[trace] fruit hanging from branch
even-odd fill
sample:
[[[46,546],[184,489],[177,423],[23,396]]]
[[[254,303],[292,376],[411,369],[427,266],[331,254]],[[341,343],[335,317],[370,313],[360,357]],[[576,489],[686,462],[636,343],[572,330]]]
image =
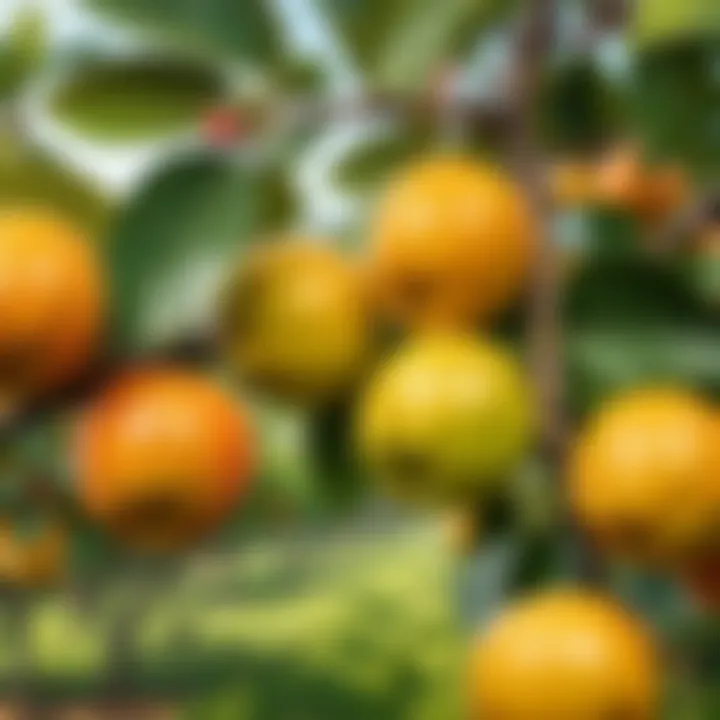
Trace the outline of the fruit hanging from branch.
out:
[[[511,605],[498,616],[480,639],[473,654],[470,693],[473,719],[508,718],[515,720],[577,720],[588,718],[629,718],[647,720],[658,717],[661,695],[661,667],[649,633],[642,623],[606,597],[575,589],[553,589]]]
[[[374,223],[371,263],[374,290],[381,305],[390,317],[409,327],[446,326],[469,328],[480,320],[489,320],[519,298],[527,279],[534,252],[534,232],[529,208],[522,190],[499,169],[468,158],[447,156],[427,159],[410,165],[392,181]]]
[[[184,549],[198,542],[221,525],[248,492],[255,464],[255,439],[247,411],[227,393],[208,379],[177,369],[152,368],[134,371],[116,380],[88,408],[80,422],[76,448],[80,499],[89,515],[128,545],[141,551],[170,551]]]
[[[511,355],[489,343],[463,335],[432,333],[416,339],[400,349],[372,378],[363,398],[358,417],[358,442],[363,455],[384,484],[394,495],[422,502],[440,502],[479,497],[497,492],[523,459],[532,442],[534,431],[532,393],[522,368]]]
[[[359,270],[330,247],[311,240],[290,239],[259,246],[250,253],[228,285],[222,310],[223,340],[228,361],[249,384],[276,398],[303,405],[315,406],[333,401],[356,386],[371,357],[372,341],[372,325],[367,294]]]
[[[12,414],[44,394],[58,389],[75,379],[85,369],[100,345],[104,328],[105,283],[97,251],[80,230],[59,216],[36,207],[0,211],[0,402],[3,411]]]
[[[571,501],[578,518],[605,551],[614,556],[637,562],[685,568],[717,546],[720,506],[720,440],[714,409],[706,400],[683,390],[657,388],[631,391],[609,402],[594,418],[578,439],[569,473]]]

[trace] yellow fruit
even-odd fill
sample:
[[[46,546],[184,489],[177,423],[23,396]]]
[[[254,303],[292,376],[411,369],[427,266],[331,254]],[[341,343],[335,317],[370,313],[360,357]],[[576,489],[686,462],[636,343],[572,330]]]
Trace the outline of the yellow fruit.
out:
[[[396,494],[420,500],[449,499],[496,487],[520,462],[532,439],[531,393],[522,369],[512,357],[490,344],[463,335],[428,335],[406,345],[382,367],[370,383],[359,411],[358,426],[359,444],[370,465]]]
[[[73,380],[85,367],[98,346],[102,329],[104,284],[99,260],[94,248],[79,230],[60,218],[36,208],[0,211],[0,401],[7,411]]]
[[[411,165],[391,183],[374,225],[371,264],[371,277],[378,301],[392,318],[413,327],[439,326],[467,328],[479,320],[486,320],[504,309],[519,296],[527,279],[534,251],[534,235],[530,210],[520,188],[499,169],[462,157],[436,157]]]
[[[10,520],[1,520],[0,525],[0,584],[6,584],[12,587],[30,589],[36,589],[54,585],[62,579],[67,567],[68,538],[66,530],[60,525],[55,523],[42,528],[41,532],[24,538]]]
[[[517,603],[500,614],[480,640],[473,654],[471,673],[472,720],[597,720],[615,718],[634,720],[653,720],[658,717],[660,694],[660,666],[651,640],[642,624],[609,599],[579,590],[555,589]]]
[[[296,240],[259,246],[250,255],[230,284],[223,307],[225,346],[231,362],[249,382],[277,398],[310,405],[331,401],[349,390],[358,380],[367,363],[371,346],[371,319],[360,273],[331,248],[313,242]]]
[[[601,410],[580,437],[570,467],[570,491],[573,506],[580,520],[608,552],[637,561],[663,563],[685,561],[718,539],[717,520],[720,509],[720,460],[717,428],[710,407],[701,399],[688,392],[671,389],[647,389],[633,391],[614,400]]]
[[[89,515],[130,546],[145,551],[166,551],[186,548],[220,526],[249,490],[256,453],[255,440],[247,413],[218,387],[208,380],[180,370],[155,368],[135,371],[117,380],[98,397],[86,412],[79,426],[77,452],[80,498]]]

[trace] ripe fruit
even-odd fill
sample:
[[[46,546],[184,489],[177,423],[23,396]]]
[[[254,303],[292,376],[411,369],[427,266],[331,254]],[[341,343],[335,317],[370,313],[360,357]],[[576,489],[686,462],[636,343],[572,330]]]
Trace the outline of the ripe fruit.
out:
[[[4,519],[0,521],[0,584],[5,584],[16,588],[35,589],[52,585],[61,580],[67,565],[68,538],[65,529],[57,523],[45,525],[40,532],[26,537],[22,535],[10,520]]]
[[[556,589],[516,603],[495,619],[476,647],[472,658],[471,689],[473,718],[519,720],[599,720],[603,718],[626,718],[636,720],[651,720],[657,717],[660,695],[660,667],[651,641],[642,625],[611,600],[580,590]]]
[[[517,298],[527,277],[533,253],[534,239],[530,210],[521,190],[498,169],[461,157],[439,157],[420,162],[409,167],[392,183],[375,223],[371,273],[378,300],[393,318],[414,327],[431,325],[467,327],[500,312]]]
[[[601,160],[597,169],[596,186],[597,199],[601,204],[633,212],[639,213],[643,205],[647,186],[647,172],[637,149],[633,146],[622,146],[613,149]]]
[[[102,394],[87,411],[80,425],[78,449],[79,473],[79,493],[89,515],[127,543],[141,550],[158,551],[178,549],[191,544],[218,527],[248,490],[252,472],[255,446],[248,416],[229,396],[208,380],[183,371],[159,368],[137,371],[120,379]]]
[[[496,486],[520,461],[529,445],[532,434],[531,394],[522,371],[513,358],[491,345],[465,336],[433,335],[418,339],[400,350],[373,378],[367,390],[359,413],[358,426],[359,444],[369,463],[394,492],[401,496],[422,500],[452,499]]]
[[[658,225],[665,221],[685,203],[690,193],[689,181],[685,172],[679,167],[672,165],[666,165],[651,167],[644,161],[638,149],[632,146],[622,146],[613,150],[601,160],[597,171],[596,188],[597,199],[602,204],[631,212],[648,225]]]
[[[25,209],[0,212],[0,401],[8,412],[45,392],[53,390],[74,379],[88,363],[100,340],[103,315],[103,283],[97,252],[78,229],[46,211],[29,207]]]
[[[232,280],[224,302],[224,341],[230,361],[250,383],[279,398],[309,405],[327,402],[350,389],[365,368],[371,344],[371,326],[366,297],[358,271],[330,248],[315,243],[296,240],[257,246]]]
[[[612,553],[634,560],[656,563],[685,563],[717,540],[717,519],[720,508],[720,459],[717,427],[710,407],[690,393],[671,389],[647,389],[632,392],[616,399],[603,408],[580,437],[570,468],[570,489],[573,506],[580,519],[604,548]]]

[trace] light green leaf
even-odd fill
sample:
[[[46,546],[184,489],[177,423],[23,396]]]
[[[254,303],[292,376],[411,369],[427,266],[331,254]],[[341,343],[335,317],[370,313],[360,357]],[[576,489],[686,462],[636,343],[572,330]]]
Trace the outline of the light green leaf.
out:
[[[0,100],[8,97],[22,89],[24,84],[41,63],[45,56],[47,48],[46,17],[36,8],[26,8],[17,13],[6,36],[0,40]]]
[[[644,47],[651,45],[695,37],[717,35],[720,31],[720,4],[715,0],[648,0],[638,0],[635,4],[635,32],[638,43]]]
[[[282,54],[283,42],[269,3],[259,0],[186,0],[182,2],[175,0],[85,0],[90,7],[135,24],[144,32],[188,46],[201,48],[212,52],[242,58],[259,65],[271,63]]]
[[[217,72],[207,67],[186,61],[138,57],[124,60],[104,60],[80,69],[68,82],[57,90],[52,101],[52,110],[60,120],[87,136],[100,141],[129,142],[161,136],[191,127],[211,108],[219,102],[225,93],[224,83]]]
[[[406,92],[425,88],[434,71],[441,69],[445,63],[456,60],[466,52],[498,10],[512,6],[514,2],[500,2],[496,0],[447,0],[440,2],[433,0],[379,0],[361,3],[350,0],[324,0],[324,5],[352,54],[366,75],[370,84],[381,89]]]
[[[192,156],[181,159],[162,169],[142,187],[121,216],[109,243],[109,265],[113,273],[117,327],[116,341],[122,349],[130,351],[153,350],[208,329],[207,324],[213,321],[223,273],[245,244],[252,242],[257,234],[286,220],[292,208],[281,176],[228,159],[209,156]]]
[[[97,235],[107,224],[110,209],[108,201],[88,181],[73,174],[39,149],[25,146],[13,133],[0,133],[0,207],[35,206],[60,213]]]

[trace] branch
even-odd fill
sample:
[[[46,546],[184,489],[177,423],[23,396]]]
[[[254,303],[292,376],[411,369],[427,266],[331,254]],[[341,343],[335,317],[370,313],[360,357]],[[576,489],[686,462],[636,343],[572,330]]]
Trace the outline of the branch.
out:
[[[684,244],[697,238],[704,226],[714,220],[720,220],[720,186],[716,186],[703,196],[694,199],[679,212],[668,224],[653,244],[653,248],[661,255],[669,255],[679,250]]]
[[[536,388],[542,431],[543,450],[554,463],[560,463],[564,455],[566,440],[566,422],[564,404],[562,334],[560,324],[560,259],[558,249],[552,238],[552,205],[545,179],[544,165],[535,128],[535,111],[543,69],[554,39],[556,8],[556,0],[534,0],[528,4],[518,38],[513,79],[514,100],[513,125],[513,153],[517,170],[532,205],[538,241],[530,301],[528,336],[532,370]]]

